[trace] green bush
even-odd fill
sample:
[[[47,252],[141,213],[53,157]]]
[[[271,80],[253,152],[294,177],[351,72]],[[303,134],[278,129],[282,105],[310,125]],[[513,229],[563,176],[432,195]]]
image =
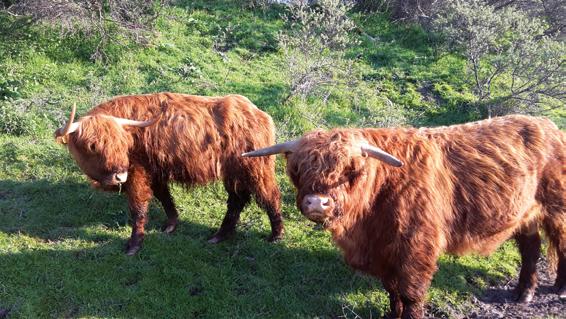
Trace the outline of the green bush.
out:
[[[444,35],[453,49],[458,50],[466,57],[468,64],[468,79],[473,85],[479,108],[489,116],[515,112],[538,113],[554,108],[563,107],[565,100],[564,77],[566,73],[564,58],[566,51],[564,43],[545,35],[545,23],[539,19],[530,16],[519,8],[511,6],[498,10],[480,0],[448,2],[439,8],[432,24],[438,32]]]
[[[284,17],[289,29],[280,35],[280,46],[284,54],[284,67],[289,88],[289,93],[285,101],[294,96],[298,96],[305,100],[308,96],[321,95],[326,101],[331,87],[347,84],[356,79],[352,61],[345,58],[345,50],[351,45],[355,45],[357,41],[351,34],[355,27],[355,23],[351,20],[347,14],[352,7],[351,3],[334,0],[319,0],[315,6],[310,6],[308,1],[299,1],[291,3],[288,15]]]

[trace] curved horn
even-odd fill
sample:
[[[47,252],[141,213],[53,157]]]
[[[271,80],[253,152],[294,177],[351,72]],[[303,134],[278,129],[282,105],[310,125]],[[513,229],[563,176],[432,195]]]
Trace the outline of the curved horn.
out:
[[[140,121],[121,118],[109,116],[112,117],[119,125],[124,126],[147,127],[154,124],[162,118],[163,112],[157,116],[149,120],[145,121]]]
[[[402,162],[398,159],[392,155],[375,146],[363,143],[361,147],[362,152],[364,152],[368,154],[368,156],[382,161],[388,164],[396,167],[400,167],[403,166],[403,162]]]
[[[281,143],[268,147],[248,152],[241,154],[242,157],[254,157],[267,156],[276,154],[292,152],[295,150],[299,140],[286,141],[288,142]]]
[[[56,137],[60,137],[65,136],[75,131],[79,128],[80,124],[79,122],[75,123],[73,123],[75,117],[76,111],[76,103],[74,103],[71,112],[69,119],[66,124],[65,126],[60,128],[55,131],[55,135]]]

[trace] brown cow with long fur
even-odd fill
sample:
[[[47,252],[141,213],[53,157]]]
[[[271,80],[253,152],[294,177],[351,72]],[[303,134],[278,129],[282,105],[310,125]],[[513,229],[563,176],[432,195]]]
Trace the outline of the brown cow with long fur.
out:
[[[441,128],[347,129],[320,130],[306,134],[300,139],[248,153],[242,156],[263,156],[285,152],[287,159],[287,172],[298,191],[297,205],[306,217],[322,224],[332,232],[333,238],[344,253],[346,262],[354,268],[380,278],[390,297],[391,317],[422,318],[426,292],[437,269],[437,260],[442,253],[461,255],[471,253],[486,255],[492,252],[504,241],[512,237],[517,241],[522,258],[522,265],[517,289],[520,301],[532,300],[537,281],[536,264],[540,254],[539,226],[544,228],[550,244],[549,255],[557,266],[556,288],[561,298],[566,298],[566,135],[547,119],[516,115]]]
[[[168,219],[163,231],[170,233],[176,229],[178,214],[168,187],[168,181],[175,181],[187,186],[202,185],[221,178],[228,193],[227,212],[219,231],[209,240],[215,244],[234,232],[240,213],[253,195],[261,207],[267,211],[271,224],[270,242],[282,236],[283,228],[280,210],[280,194],[275,178],[274,159],[265,158],[252,160],[241,158],[240,154],[246,150],[268,146],[274,143],[274,127],[271,117],[260,110],[245,97],[237,95],[221,97],[207,97],[168,93],[117,97],[94,108],[85,116],[73,123],[75,107],[66,126],[56,131],[57,140],[67,144],[70,152],[82,170],[93,182],[95,186],[108,190],[117,190],[123,188],[126,194],[132,219],[132,233],[126,248],[129,255],[135,254],[141,247],[149,202],[154,195],[162,204]]]

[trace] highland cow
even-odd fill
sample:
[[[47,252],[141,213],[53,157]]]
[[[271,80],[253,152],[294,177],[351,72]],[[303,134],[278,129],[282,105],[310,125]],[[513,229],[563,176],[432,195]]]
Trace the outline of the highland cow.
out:
[[[142,246],[149,202],[154,195],[161,203],[167,215],[167,222],[163,229],[166,233],[174,232],[178,221],[178,213],[168,187],[168,182],[175,181],[187,186],[202,185],[221,179],[228,194],[226,214],[220,228],[209,241],[213,243],[221,241],[234,232],[241,212],[253,195],[260,206],[267,212],[271,225],[270,241],[277,240],[282,236],[283,228],[280,210],[280,193],[276,183],[274,159],[266,158],[250,160],[240,157],[241,153],[250,149],[264,147],[274,143],[274,127],[271,117],[259,109],[245,97],[237,95],[221,97],[207,97],[169,93],[117,97],[94,108],[85,116],[74,122],[75,106],[67,124],[56,131],[57,140],[67,144],[69,151],[81,169],[93,182],[94,186],[107,190],[123,189],[127,197],[132,221],[132,233],[126,248],[127,255],[134,255]]]
[[[442,253],[461,255],[470,253],[489,254],[508,238],[514,238],[519,246],[522,262],[517,292],[519,301],[528,302],[533,298],[537,282],[536,265],[540,252],[539,228],[543,228],[549,240],[549,254],[556,270],[555,285],[560,298],[566,298],[566,135],[547,119],[516,115],[496,118],[467,124],[436,128],[338,129],[311,132],[299,139],[243,154],[247,157],[264,156],[280,153],[286,154],[288,175],[297,189],[297,206],[307,218],[323,224],[332,234],[334,240],[344,253],[346,263],[358,270],[380,278],[390,297],[390,317],[421,318],[427,290],[437,269],[437,260]]]

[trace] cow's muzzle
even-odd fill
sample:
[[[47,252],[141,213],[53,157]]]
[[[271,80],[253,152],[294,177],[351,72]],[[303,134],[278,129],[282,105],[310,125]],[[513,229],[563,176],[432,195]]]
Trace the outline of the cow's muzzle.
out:
[[[113,174],[112,179],[112,184],[115,185],[119,185],[124,183],[127,181],[128,173],[127,171],[123,171],[125,172],[115,173]]]
[[[328,196],[322,195],[306,195],[303,199],[300,207],[301,211],[305,216],[314,221],[323,222],[325,218],[329,216],[329,212],[333,210],[334,206],[334,202],[332,198]]]

